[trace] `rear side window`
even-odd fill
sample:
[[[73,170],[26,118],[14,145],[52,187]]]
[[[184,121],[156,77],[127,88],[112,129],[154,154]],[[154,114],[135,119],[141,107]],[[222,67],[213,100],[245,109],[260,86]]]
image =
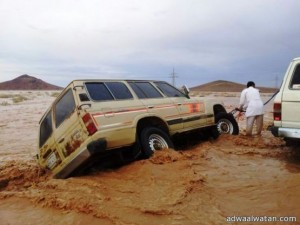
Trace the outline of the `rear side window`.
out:
[[[120,82],[109,82],[105,83],[113,95],[115,99],[119,100],[124,99],[129,99],[133,98],[132,94],[131,93],[125,84]]]
[[[300,64],[298,64],[294,72],[291,82],[290,87],[294,89],[300,89]]]
[[[177,89],[169,84],[164,82],[155,82],[155,83],[158,87],[166,96],[171,97],[187,97]]]
[[[73,96],[72,89],[69,89],[65,95],[56,103],[55,107],[55,111],[56,127],[57,127],[66,119],[71,116],[75,109],[75,102]]]
[[[51,135],[53,130],[52,127],[52,121],[51,110],[46,116],[41,123],[40,128],[40,136],[39,147],[42,147]]]
[[[142,99],[147,98],[159,98],[163,97],[159,92],[151,83],[147,82],[131,82],[129,83],[132,88],[138,97]]]
[[[133,97],[130,91],[124,83],[120,82],[106,82],[104,83],[100,82],[96,82],[94,83],[87,83],[85,84],[91,98],[96,101],[102,101],[115,100],[132,99]]]
[[[112,100],[114,99],[112,95],[107,88],[104,83],[86,83],[85,85],[91,98],[96,101],[103,101]]]

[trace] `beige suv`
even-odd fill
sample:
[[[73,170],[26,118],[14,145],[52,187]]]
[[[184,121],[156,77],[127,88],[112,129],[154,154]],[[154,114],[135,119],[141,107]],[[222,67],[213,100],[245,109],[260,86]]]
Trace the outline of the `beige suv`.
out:
[[[40,121],[39,140],[39,153],[37,157],[39,164],[43,167],[51,170],[56,178],[65,178],[74,174],[82,168],[86,167],[96,160],[102,158],[109,153],[118,151],[125,158],[135,159],[141,152],[146,158],[151,156],[155,150],[159,150],[167,148],[174,148],[172,139],[176,135],[184,132],[201,129],[216,139],[220,133],[238,134],[238,126],[232,115],[228,114],[221,103],[213,99],[190,98],[187,91],[182,92],[164,81],[132,80],[75,80],[68,85],[57,98],[46,112]]]

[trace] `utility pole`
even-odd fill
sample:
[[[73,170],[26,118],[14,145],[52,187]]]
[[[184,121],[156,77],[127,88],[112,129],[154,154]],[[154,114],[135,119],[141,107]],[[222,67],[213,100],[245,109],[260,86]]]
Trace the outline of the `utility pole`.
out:
[[[170,78],[172,78],[172,85],[175,86],[175,80],[178,76],[176,74],[174,70],[174,69],[173,67],[173,72],[171,74]]]

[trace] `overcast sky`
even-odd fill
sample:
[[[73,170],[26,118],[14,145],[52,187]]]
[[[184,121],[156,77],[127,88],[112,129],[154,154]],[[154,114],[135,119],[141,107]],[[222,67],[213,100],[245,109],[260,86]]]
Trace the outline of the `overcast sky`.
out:
[[[10,80],[22,74],[28,74],[60,86],[65,86],[74,79],[98,78],[159,79],[172,83],[171,75],[173,67],[177,76],[176,85],[186,84],[192,86],[216,80],[227,80],[242,83],[252,80],[259,86],[279,86],[289,63],[294,58],[300,56],[300,29],[299,20],[300,0],[157,0],[0,0],[0,82]]]

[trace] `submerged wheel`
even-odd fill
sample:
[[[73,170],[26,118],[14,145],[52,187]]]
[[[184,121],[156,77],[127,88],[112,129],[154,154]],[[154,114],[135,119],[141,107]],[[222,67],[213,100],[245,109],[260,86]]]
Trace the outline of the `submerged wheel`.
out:
[[[214,126],[210,129],[210,134],[212,135],[210,135],[213,139],[217,139],[218,138],[220,134],[217,126],[216,125]]]
[[[235,119],[232,114],[223,112],[218,114],[217,113],[215,121],[217,125],[217,129],[220,134],[225,134],[238,135],[239,133],[239,127]]]
[[[142,130],[140,137],[140,140],[143,152],[146,158],[148,158],[153,155],[153,153],[157,150],[161,150],[169,148],[174,148],[174,146],[168,134],[167,134],[163,131],[160,129],[153,127],[147,127]]]

